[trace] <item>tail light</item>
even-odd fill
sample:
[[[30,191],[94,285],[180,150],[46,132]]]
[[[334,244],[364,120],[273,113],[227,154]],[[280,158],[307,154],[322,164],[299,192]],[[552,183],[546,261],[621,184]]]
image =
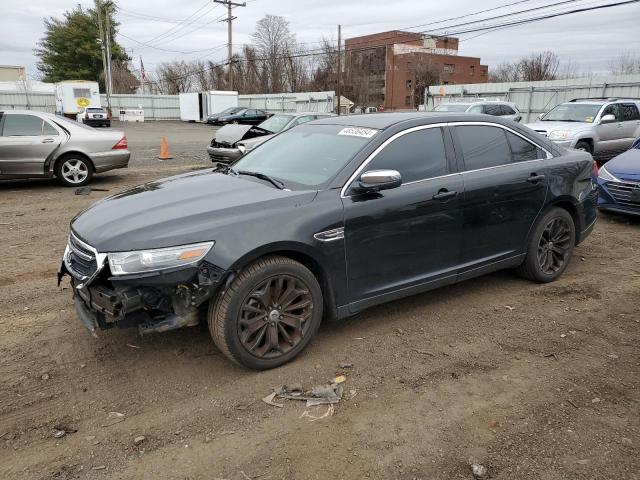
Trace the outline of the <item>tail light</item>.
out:
[[[108,109],[107,112],[107,118],[110,120],[112,117],[112,113],[110,109]],[[126,141],[126,136],[125,139]]]
[[[89,117],[88,112],[85,112],[85,118],[88,119]]]
[[[128,141],[126,135],[125,135],[111,148],[115,150],[120,149],[128,149]]]
[[[593,166],[594,164],[594,173],[597,178],[599,174],[599,168],[597,163],[594,159]]]

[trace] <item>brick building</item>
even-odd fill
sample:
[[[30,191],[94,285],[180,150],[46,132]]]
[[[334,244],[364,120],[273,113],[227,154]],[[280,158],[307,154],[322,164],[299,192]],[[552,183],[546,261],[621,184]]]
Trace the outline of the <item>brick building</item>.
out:
[[[384,106],[386,110],[413,109],[422,102],[425,86],[441,84],[476,83],[488,82],[488,69],[486,65],[481,65],[479,58],[458,56],[458,39],[453,37],[432,37],[412,32],[390,31],[364,36],[351,38],[345,40],[344,94],[359,106]]]

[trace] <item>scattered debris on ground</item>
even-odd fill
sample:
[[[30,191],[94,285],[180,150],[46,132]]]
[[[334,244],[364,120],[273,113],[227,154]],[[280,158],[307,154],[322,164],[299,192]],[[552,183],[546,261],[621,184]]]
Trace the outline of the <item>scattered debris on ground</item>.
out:
[[[487,478],[488,478],[488,470],[484,465],[480,464],[473,464],[470,466],[473,475],[475,479],[479,480],[483,480]]]

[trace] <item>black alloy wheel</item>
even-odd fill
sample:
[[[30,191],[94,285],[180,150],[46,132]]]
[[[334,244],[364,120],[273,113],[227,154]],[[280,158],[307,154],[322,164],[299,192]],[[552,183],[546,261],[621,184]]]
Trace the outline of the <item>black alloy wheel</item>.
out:
[[[563,208],[553,207],[543,215],[536,223],[529,238],[524,261],[518,268],[518,273],[524,277],[537,282],[544,283],[554,281],[563,273],[570,261],[575,244],[575,225],[571,214]]]
[[[208,318],[210,332],[215,344],[225,355],[238,364],[254,369],[261,370],[277,367],[291,360],[303,350],[316,332],[322,319],[323,303],[322,291],[317,278],[308,268],[291,258],[273,255],[261,258],[243,268],[224,290],[210,302]]]
[[[245,299],[239,313],[238,326],[238,333],[243,347],[250,353],[259,358],[274,358],[287,353],[302,341],[309,328],[314,305],[310,291],[301,279],[288,275],[281,274],[269,278],[256,287]]]
[[[572,233],[571,228],[564,218],[556,217],[548,223],[543,231],[538,244],[538,254],[537,256],[540,269],[543,273],[550,275],[554,274],[564,267],[572,240]]]

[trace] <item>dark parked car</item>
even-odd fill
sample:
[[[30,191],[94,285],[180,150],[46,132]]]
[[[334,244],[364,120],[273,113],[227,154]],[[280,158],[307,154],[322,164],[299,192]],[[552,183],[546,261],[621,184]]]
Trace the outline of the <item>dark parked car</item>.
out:
[[[613,158],[600,168],[598,176],[599,194],[598,205],[600,209],[635,215],[640,215],[640,139],[634,142],[633,148]]]
[[[216,125],[219,118],[224,117],[228,115],[233,115],[239,112],[246,110],[245,108],[241,107],[230,107],[220,112],[215,114],[213,114],[208,116],[206,122],[208,124]]]
[[[304,123],[334,115],[330,113],[306,112],[286,113],[275,114],[268,119],[256,126],[236,125],[226,125],[218,130],[207,149],[211,162],[230,163],[240,158],[244,154],[271,138],[276,134]]]
[[[239,124],[256,125],[262,122],[272,115],[262,110],[246,108],[235,109],[232,113],[219,116],[210,122],[207,119],[207,122],[215,125],[223,125],[235,123]]]
[[[103,200],[74,218],[59,277],[70,273],[78,315],[90,330],[135,326],[144,334],[196,324],[205,311],[213,340],[224,354],[240,364],[257,369],[273,368],[292,359],[309,343],[323,318],[344,318],[371,306],[506,268],[517,268],[524,276],[538,282],[552,282],[564,272],[576,246],[591,232],[596,220],[597,190],[592,156],[584,152],[566,150],[510,121],[478,114],[387,114],[335,117],[306,123],[277,136],[243,157],[231,168],[193,172],[144,185]]]

